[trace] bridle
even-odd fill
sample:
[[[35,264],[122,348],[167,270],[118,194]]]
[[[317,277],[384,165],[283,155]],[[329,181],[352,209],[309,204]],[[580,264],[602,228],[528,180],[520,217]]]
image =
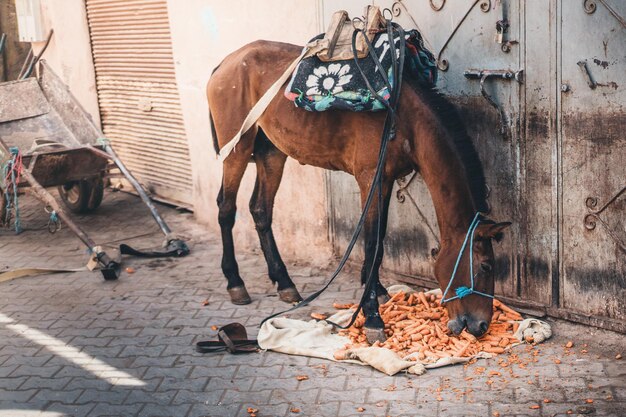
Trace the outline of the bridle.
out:
[[[471,294],[475,294],[490,298],[494,298],[494,296],[475,290],[474,285],[474,281],[475,275],[473,271],[473,252],[474,234],[476,229],[481,221],[481,213],[477,212],[470,225],[466,234],[463,244],[460,249],[451,277],[449,282],[442,296],[441,304],[457,299],[461,299]],[[469,254],[470,276],[470,287],[460,286],[455,289],[455,296],[446,299],[446,296],[450,290],[458,269],[461,260],[466,248],[469,240]]]

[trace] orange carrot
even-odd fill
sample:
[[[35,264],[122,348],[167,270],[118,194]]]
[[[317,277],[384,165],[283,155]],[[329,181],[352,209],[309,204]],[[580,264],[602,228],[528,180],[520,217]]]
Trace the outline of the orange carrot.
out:
[[[502,353],[504,352],[504,348],[497,346],[483,345],[483,351],[490,353]]]
[[[318,320],[324,320],[328,317],[327,316],[326,314],[318,313],[312,313],[310,314],[311,318]]]
[[[418,291],[417,296],[420,302],[424,305],[427,310],[428,308],[429,310],[430,306],[427,299],[426,298],[425,294],[423,292],[419,292]]]
[[[463,347],[455,352],[453,356],[461,357],[467,350],[470,346],[471,344],[472,343],[468,341]]]
[[[407,305],[410,306],[414,306],[415,300],[415,293],[411,293],[408,298],[407,301]]]
[[[401,291],[393,295],[387,303],[391,303],[390,304],[404,297],[405,293]]]
[[[522,316],[517,312],[496,299],[494,299],[494,306],[495,306],[499,309],[505,312],[506,314],[516,318],[516,320],[521,320]]]

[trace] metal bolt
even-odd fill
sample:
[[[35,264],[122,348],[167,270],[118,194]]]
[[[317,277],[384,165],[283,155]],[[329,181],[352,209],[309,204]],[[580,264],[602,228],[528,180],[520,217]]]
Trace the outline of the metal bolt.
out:
[[[570,90],[570,86],[568,84],[564,83],[562,85],[561,83],[561,88],[560,88],[562,92],[568,92]]]

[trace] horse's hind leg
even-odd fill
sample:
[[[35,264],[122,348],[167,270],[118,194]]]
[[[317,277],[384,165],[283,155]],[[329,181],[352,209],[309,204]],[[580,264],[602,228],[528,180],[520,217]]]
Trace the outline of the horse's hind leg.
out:
[[[272,221],[274,200],[280,184],[286,159],[286,155],[277,149],[269,140],[260,128],[255,142],[254,157],[257,169],[257,177],[254,190],[250,202],[250,209],[259,237],[262,250],[268,266],[268,273],[271,280],[276,283],[279,296],[282,301],[290,303],[301,301],[302,299],[288,273],[285,265],[279,253],[272,231]]]
[[[365,220],[364,228],[365,258],[361,273],[361,280],[364,285],[371,273],[372,279],[371,287],[363,289],[367,292],[363,308],[365,319],[364,329],[368,340],[371,344],[377,340],[382,341],[386,339],[384,331],[384,323],[379,312],[379,301],[388,294],[379,281],[379,270],[383,257],[383,242],[386,232],[389,206],[393,181],[386,181],[383,178],[382,205],[380,212],[378,203],[378,191],[376,191],[369,210]],[[360,188],[362,203],[364,205],[369,189],[370,181],[362,181],[357,178]],[[380,227],[378,217],[379,211],[380,215]]]
[[[251,303],[251,299],[239,274],[238,265],[235,257],[234,244],[232,230],[234,226],[236,214],[236,197],[244,172],[251,157],[253,142],[251,135],[255,135],[256,131],[249,131],[242,139],[235,150],[223,161],[223,179],[217,200],[219,212],[218,219],[220,227],[223,246],[223,253],[221,265],[224,274],[228,282],[227,288],[233,304],[242,305]]]

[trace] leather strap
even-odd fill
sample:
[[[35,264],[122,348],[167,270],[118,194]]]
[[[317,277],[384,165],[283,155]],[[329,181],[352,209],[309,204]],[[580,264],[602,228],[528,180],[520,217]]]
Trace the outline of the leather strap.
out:
[[[68,269],[39,268],[23,268],[11,270],[0,274],[0,283],[9,281],[18,278],[49,274],[71,272],[78,272],[87,271],[87,268],[83,267],[84,268]]]
[[[395,112],[400,96],[403,74],[405,47],[404,33],[401,27],[388,21],[388,33],[393,41],[393,28],[400,33],[400,56],[396,62],[395,54],[391,55],[393,59],[394,78],[397,84],[390,92],[391,96],[388,103],[384,98],[381,102],[387,106],[387,115],[384,123],[375,175],[368,193],[364,207],[352,237],[336,269],[324,286],[291,308],[268,316],[261,321],[260,326],[268,320],[283,314],[308,305],[326,290],[337,277],[345,265],[356,243],[365,222],[365,218],[372,203],[374,194],[378,191],[379,214],[382,212],[382,174],[385,162],[387,145],[394,136],[394,122]],[[346,329],[354,323],[373,284],[373,267],[369,272],[360,302],[349,323],[345,327],[327,320],[329,324],[342,329]],[[369,43],[370,55],[374,60],[376,54]],[[379,215],[378,220],[378,236],[380,236],[381,224]],[[355,52],[353,57],[358,68],[358,57]],[[369,84],[365,74],[361,71],[362,78]],[[378,66],[381,60],[376,60]],[[385,71],[379,68],[383,74]]]
[[[222,161],[228,157],[240,140],[242,135],[250,129],[262,115],[278,92],[280,91],[283,85],[292,74],[296,67],[309,51],[309,48],[305,47],[301,53],[289,66],[279,78],[265,93],[253,107],[246,117],[240,129],[228,143],[222,147],[218,155],[218,159]]]
[[[220,339],[226,346],[226,350],[230,353],[234,353],[236,349],[236,348],[234,344],[231,340],[226,332],[222,329],[218,330],[218,335]]]

